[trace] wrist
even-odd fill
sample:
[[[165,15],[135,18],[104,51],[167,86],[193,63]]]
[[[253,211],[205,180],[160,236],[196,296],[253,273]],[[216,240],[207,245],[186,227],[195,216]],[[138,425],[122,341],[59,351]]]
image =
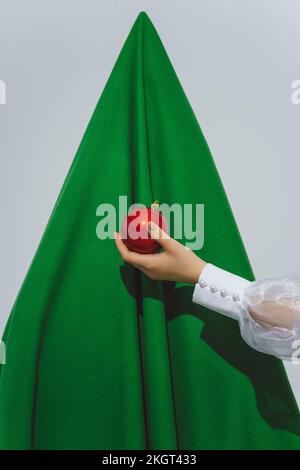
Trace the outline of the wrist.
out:
[[[191,269],[191,274],[189,282],[195,284],[197,283],[202,272],[207,263],[203,260],[200,258],[198,258],[194,264],[192,271]]]

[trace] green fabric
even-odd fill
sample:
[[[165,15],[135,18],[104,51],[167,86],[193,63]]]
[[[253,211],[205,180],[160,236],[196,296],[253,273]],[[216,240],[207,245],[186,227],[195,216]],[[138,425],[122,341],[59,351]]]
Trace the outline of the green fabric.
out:
[[[209,150],[196,119],[154,27],[145,13],[140,13],[125,43],[87,129],[51,216],[38,250],[15,303],[4,335],[7,345],[7,364],[1,367],[0,386],[0,448],[8,449],[300,449],[300,423],[298,410],[281,362],[275,358],[255,352],[242,341],[236,322],[192,303],[193,286],[152,281],[130,266],[124,266],[112,240],[99,240],[96,236],[96,208],[102,201],[118,205],[118,195],[128,195],[130,204],[137,201],[149,204],[155,199],[167,203],[205,203],[205,244],[199,255],[217,265],[252,280],[253,274],[236,225]]]

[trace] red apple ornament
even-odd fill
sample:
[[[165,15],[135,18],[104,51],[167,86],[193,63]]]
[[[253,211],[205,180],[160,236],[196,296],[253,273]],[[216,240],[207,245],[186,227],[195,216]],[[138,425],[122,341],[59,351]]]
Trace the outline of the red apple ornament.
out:
[[[151,206],[151,208],[141,207],[135,206],[128,214],[122,224],[121,231],[121,236],[128,249],[135,252],[145,254],[155,253],[160,247],[156,240],[151,238],[147,228],[147,223],[151,221],[160,227],[164,232],[168,233],[168,227],[166,221],[161,212],[158,211],[159,204],[156,200]]]

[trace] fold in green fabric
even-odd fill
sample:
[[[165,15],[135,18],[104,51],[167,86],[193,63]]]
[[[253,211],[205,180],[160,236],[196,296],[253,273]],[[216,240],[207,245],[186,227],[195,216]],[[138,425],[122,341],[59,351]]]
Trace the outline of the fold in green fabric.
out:
[[[205,244],[199,255],[212,263],[253,281],[253,274],[228,202],[203,134],[154,27],[146,14],[140,13],[123,47],[92,117],[62,189],[34,259],[14,305],[4,334],[7,350],[6,364],[1,367],[0,384],[0,449],[300,449],[300,425],[299,412],[282,364],[279,360],[252,350],[242,341],[236,322],[192,303],[193,286],[151,281],[131,266],[123,265],[112,239],[100,240],[96,235],[96,207],[103,202],[118,205],[118,195],[127,195],[129,203],[140,202],[148,205],[155,199],[168,204],[179,203],[205,204]]]

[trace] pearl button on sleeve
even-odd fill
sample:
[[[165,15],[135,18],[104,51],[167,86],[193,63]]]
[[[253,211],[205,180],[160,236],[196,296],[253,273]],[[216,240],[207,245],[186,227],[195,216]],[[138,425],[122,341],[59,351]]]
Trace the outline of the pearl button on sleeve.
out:
[[[237,320],[239,316],[239,303],[243,297],[244,289],[252,283],[245,279],[228,272],[208,263],[204,268],[195,287],[193,297],[193,301],[205,307]]]

